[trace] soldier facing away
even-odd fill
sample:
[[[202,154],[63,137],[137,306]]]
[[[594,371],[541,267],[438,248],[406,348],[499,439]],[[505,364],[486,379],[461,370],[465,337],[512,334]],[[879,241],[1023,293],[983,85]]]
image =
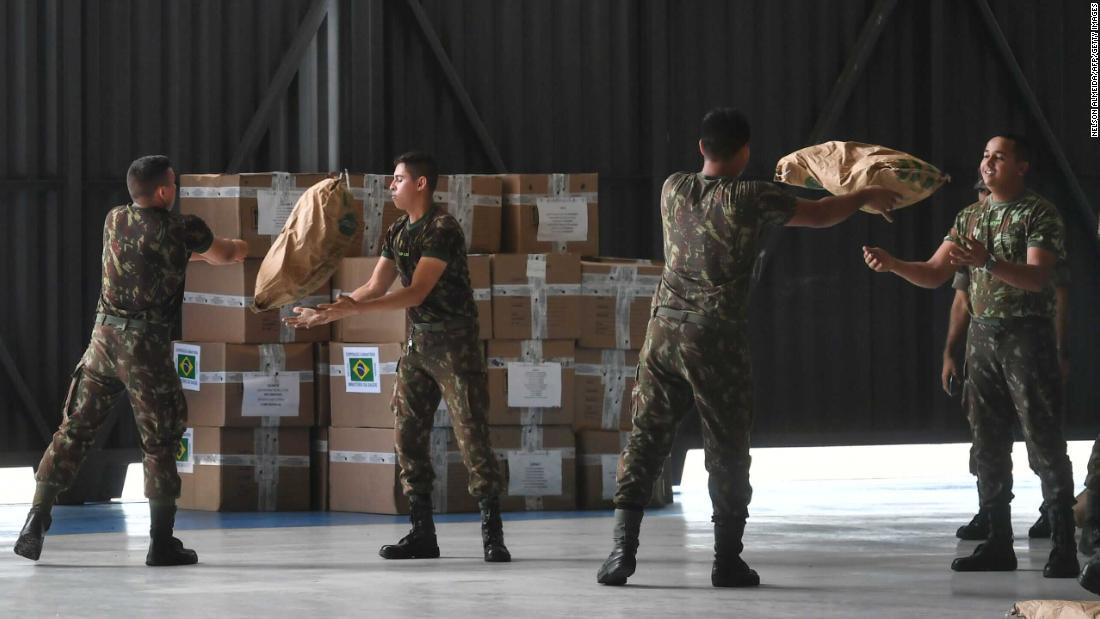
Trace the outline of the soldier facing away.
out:
[[[504,544],[499,499],[501,480],[498,465],[491,448],[487,420],[489,397],[486,359],[479,336],[478,317],[468,270],[464,234],[456,219],[431,202],[438,176],[435,159],[426,153],[412,152],[397,157],[391,187],[393,203],[405,213],[385,233],[381,256],[368,282],[332,304],[321,305],[317,310],[295,307],[296,316],[285,321],[292,326],[308,328],[358,314],[382,310],[406,309],[412,329],[399,365],[392,403],[395,420],[395,441],[403,490],[410,502],[411,532],[397,543],[381,547],[379,555],[387,559],[438,558],[440,554],[433,521],[431,493],[435,475],[430,456],[430,432],[441,397],[445,399],[465,465],[470,474],[469,493],[478,498],[481,513],[484,559],[488,562],[508,562],[512,558]],[[404,287],[394,292],[387,292],[399,275]]]
[[[1045,578],[1075,578],[1079,570],[1074,539],[1072,471],[1061,426],[1063,391],[1055,334],[1055,294],[1052,275],[1057,263],[1065,258],[1063,221],[1055,206],[1024,186],[1030,160],[1030,148],[1022,136],[1003,134],[988,140],[978,169],[991,193],[990,198],[962,209],[939,249],[925,262],[900,261],[882,248],[863,247],[865,263],[876,272],[892,272],[916,285],[932,289],[945,283],[960,266],[968,268],[971,317],[967,341],[964,397],[974,444],[980,506],[989,516],[989,534],[971,556],[956,558],[951,566],[954,571],[1009,571],[1017,569],[1011,524],[1013,415],[1018,417],[1039,469],[1053,545],[1044,573]]]
[[[217,265],[243,261],[249,247],[243,240],[216,239],[201,218],[171,212],[176,195],[176,175],[167,157],[157,155],[135,159],[126,175],[132,203],[111,209],[106,218],[103,235],[101,292],[89,345],[75,370],[63,409],[63,419],[36,471],[37,486],[30,513],[14,547],[16,554],[37,561],[51,522],[51,509],[58,495],[71,485],[111,407],[124,391],[129,397],[140,435],[145,481],[145,495],[150,500],[151,542],[145,564],[152,566],[196,564],[198,555],[172,536],[181,481],[176,469],[176,453],[187,421],[187,406],[172,358],[171,331],[181,309],[187,261],[198,258]]]
[[[760,577],[741,559],[742,541],[752,491],[749,481],[749,442],[753,417],[752,384],[747,326],[748,298],[758,242],[767,226],[829,227],[845,220],[864,204],[885,215],[892,209],[898,195],[882,188],[869,188],[850,194],[811,201],[794,198],[770,183],[737,181],[749,160],[750,125],[742,113],[732,108],[710,110],[703,119],[699,149],[704,159],[701,173],[675,173],[664,182],[660,198],[666,265],[653,301],[653,313],[639,357],[637,383],[633,395],[633,428],[621,457],[622,469],[615,498],[614,549],[597,574],[598,583],[622,586],[635,571],[640,521],[683,415],[694,407],[700,415],[713,512],[715,552],[711,584],[720,587],[758,586]]]

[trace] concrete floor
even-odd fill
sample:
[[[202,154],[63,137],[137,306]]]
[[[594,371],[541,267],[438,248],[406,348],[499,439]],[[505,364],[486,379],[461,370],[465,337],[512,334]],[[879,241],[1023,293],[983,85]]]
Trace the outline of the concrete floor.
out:
[[[716,590],[709,586],[710,555],[709,501],[701,484],[685,488],[676,506],[651,512],[644,521],[638,571],[625,588],[597,586],[594,573],[608,552],[611,520],[607,513],[506,514],[506,537],[516,561],[491,566],[481,562],[477,521],[473,516],[442,516],[438,523],[442,560],[385,562],[375,554],[379,545],[397,540],[408,527],[400,518],[345,514],[231,515],[180,513],[180,536],[200,554],[199,566],[151,569],[143,566],[148,519],[145,505],[135,503],[59,509],[40,563],[33,564],[10,553],[27,506],[0,506],[0,617],[69,616],[177,617],[226,616],[439,616],[450,617],[582,616],[639,617],[676,615],[762,617],[1002,617],[1017,599],[1096,599],[1071,580],[1042,579],[1041,571],[1050,547],[1049,541],[1027,541],[1025,531],[1035,515],[1039,492],[1033,476],[1018,480],[1014,515],[1020,571],[1013,573],[958,575],[947,569],[953,556],[970,552],[976,543],[958,543],[953,534],[975,500],[972,480],[963,474],[951,478],[759,482],[746,539],[745,559],[760,572],[763,585],[755,590]]]

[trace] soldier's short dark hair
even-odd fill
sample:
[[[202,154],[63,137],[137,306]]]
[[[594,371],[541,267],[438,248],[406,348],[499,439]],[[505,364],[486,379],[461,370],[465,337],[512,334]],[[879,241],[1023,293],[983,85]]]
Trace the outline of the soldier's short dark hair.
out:
[[[1015,156],[1018,161],[1027,162],[1031,162],[1032,152],[1032,148],[1030,140],[1025,135],[1009,132],[997,134],[995,137],[1000,137],[1012,141]]]
[[[739,109],[725,107],[710,110],[703,117],[700,137],[706,157],[711,160],[726,160],[734,156],[750,139],[750,126],[747,118]]]
[[[158,188],[167,184],[168,180],[167,176],[168,171],[172,166],[170,160],[164,155],[151,155],[141,157],[133,161],[128,170],[126,179],[128,190],[132,200],[136,201],[141,198],[151,196]]]
[[[404,164],[412,179],[417,179],[424,176],[427,180],[429,191],[435,192],[438,180],[438,166],[435,158],[429,153],[422,151],[411,151],[400,155],[394,159],[393,165]]]

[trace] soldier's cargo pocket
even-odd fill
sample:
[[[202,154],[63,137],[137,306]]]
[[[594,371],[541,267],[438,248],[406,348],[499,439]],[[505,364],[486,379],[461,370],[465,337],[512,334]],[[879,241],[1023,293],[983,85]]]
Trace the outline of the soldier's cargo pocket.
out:
[[[77,388],[83,374],[84,366],[84,362],[80,361],[72,372],[70,385],[63,405],[62,414],[62,421],[68,420],[70,407]]]

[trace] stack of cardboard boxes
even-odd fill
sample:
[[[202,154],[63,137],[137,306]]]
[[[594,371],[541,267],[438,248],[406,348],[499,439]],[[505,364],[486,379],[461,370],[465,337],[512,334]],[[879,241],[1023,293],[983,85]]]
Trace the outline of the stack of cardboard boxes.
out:
[[[180,208],[208,220],[217,235],[249,239],[253,258],[228,268],[195,263],[189,269],[184,311],[184,342],[177,344],[177,362],[190,405],[192,425],[180,465],[185,481],[184,507],[214,509],[322,509],[384,513],[408,513],[400,486],[391,402],[398,361],[409,334],[404,310],[378,312],[306,331],[292,331],[280,323],[290,310],[253,314],[248,308],[259,262],[303,189],[323,178],[319,175],[258,174],[183,176]],[[433,198],[459,220],[467,240],[469,267],[488,365],[490,438],[506,481],[502,505],[507,510],[602,508],[610,506],[619,454],[630,426],[630,394],[661,265],[649,262],[598,258],[598,180],[596,174],[516,174],[498,176],[442,175]],[[352,191],[364,214],[363,232],[327,287],[300,304],[316,304],[350,292],[369,281],[381,251],[384,233],[400,215],[390,198],[388,175],[352,175]],[[445,402],[440,402],[431,431],[431,453],[437,480],[432,499],[437,512],[476,511]]]

